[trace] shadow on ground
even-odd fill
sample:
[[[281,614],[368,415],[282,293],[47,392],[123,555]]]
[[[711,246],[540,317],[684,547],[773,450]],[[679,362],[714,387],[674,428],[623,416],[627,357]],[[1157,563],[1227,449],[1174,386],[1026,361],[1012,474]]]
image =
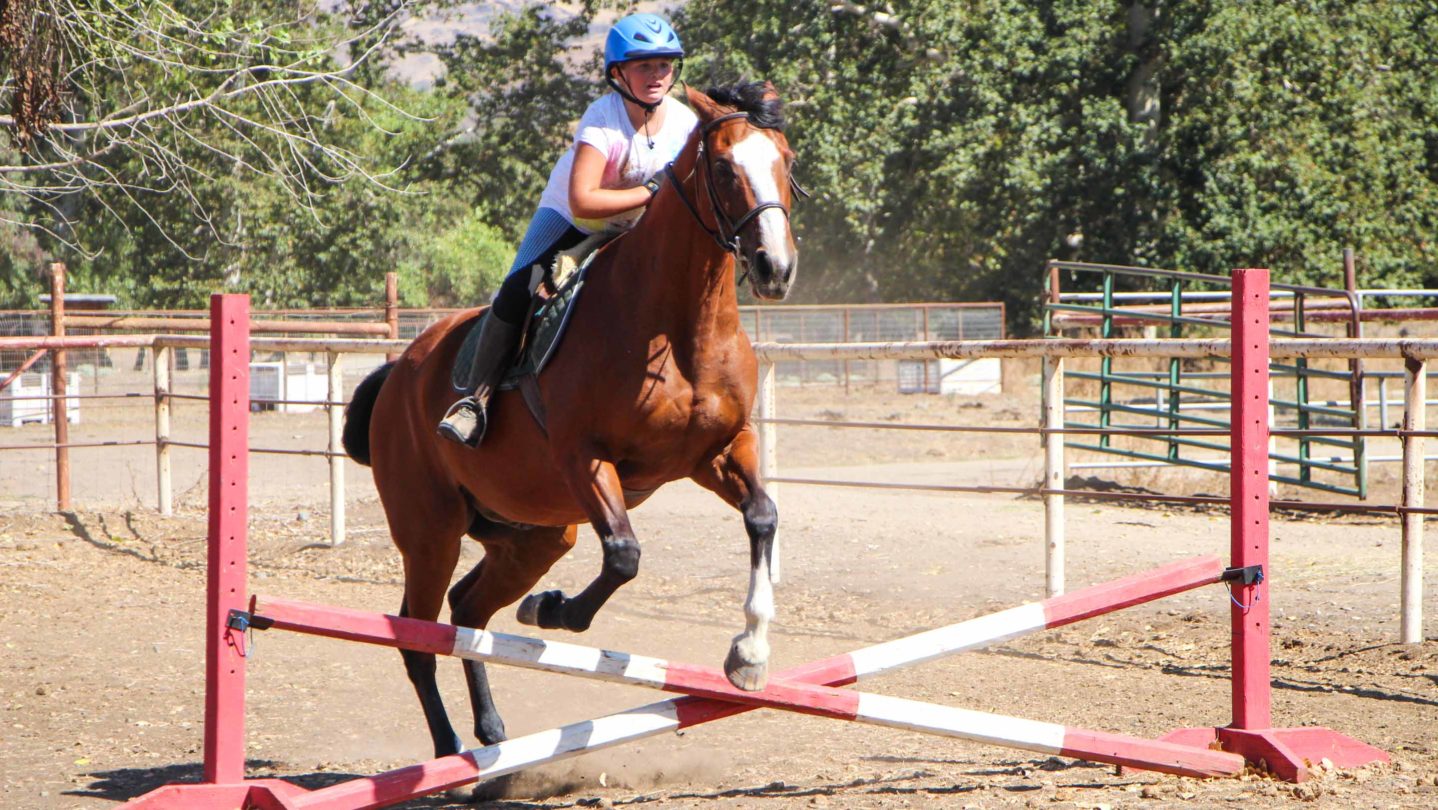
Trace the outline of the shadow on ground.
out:
[[[200,784],[203,779],[203,765],[199,762],[148,768],[128,768],[90,773],[93,780],[87,787],[66,791],[65,795],[125,802],[170,784]],[[504,777],[486,782],[480,787],[468,786],[405,802],[403,808],[436,810],[469,807],[480,801],[493,810],[514,810],[536,807],[532,802],[520,800],[500,801],[498,795],[507,789],[508,780]],[[269,760],[248,760],[246,766],[247,779],[279,779],[308,790],[317,790],[373,774],[333,772],[317,772],[280,775],[276,772],[285,769],[285,763]]]

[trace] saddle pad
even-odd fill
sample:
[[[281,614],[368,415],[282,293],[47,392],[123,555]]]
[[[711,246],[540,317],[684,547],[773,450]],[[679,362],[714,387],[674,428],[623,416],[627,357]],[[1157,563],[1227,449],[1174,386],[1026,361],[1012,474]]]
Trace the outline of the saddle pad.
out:
[[[568,324],[575,300],[582,286],[589,263],[587,261],[558,291],[541,305],[531,320],[530,327],[525,337],[524,346],[514,364],[506,373],[499,387],[504,390],[516,388],[522,376],[540,373],[553,355]],[[487,310],[474,319],[456,358],[451,380],[455,390],[466,394],[473,390],[475,382],[472,378],[475,356],[484,319],[491,316]]]

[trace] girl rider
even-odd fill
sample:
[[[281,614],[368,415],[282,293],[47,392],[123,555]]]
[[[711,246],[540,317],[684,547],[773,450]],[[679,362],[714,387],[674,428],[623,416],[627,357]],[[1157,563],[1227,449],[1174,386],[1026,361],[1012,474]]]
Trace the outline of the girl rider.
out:
[[[669,95],[685,52],[676,33],[664,19],[654,14],[635,14],[619,20],[608,33],[605,48],[605,78],[614,91],[593,101],[579,121],[574,145],[556,163],[507,276],[496,295],[482,329],[474,361],[475,391],[453,404],[438,427],[439,435],[474,448],[485,435],[487,405],[511,359],[534,294],[530,269],[533,265],[549,266],[559,251],[575,246],[589,234],[606,229],[627,229],[633,226],[659,186],[654,176],[678,155],[698,120],[692,111]]]

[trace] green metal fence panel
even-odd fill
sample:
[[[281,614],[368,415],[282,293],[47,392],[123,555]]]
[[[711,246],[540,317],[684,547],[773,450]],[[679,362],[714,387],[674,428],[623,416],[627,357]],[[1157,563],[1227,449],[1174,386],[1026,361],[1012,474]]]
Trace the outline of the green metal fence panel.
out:
[[[1174,338],[1220,336],[1231,333],[1229,277],[1136,267],[1053,261],[1047,265],[1044,328],[1047,336],[1078,332],[1105,338],[1123,337],[1137,331]],[[1068,426],[1125,429],[1227,428],[1231,403],[1226,371],[1201,371],[1175,357],[1147,369],[1135,358],[1101,358],[1097,372],[1073,369],[1066,374],[1067,386],[1090,391],[1065,397]],[[1359,429],[1364,426],[1360,372],[1355,364],[1326,368],[1305,358],[1271,365],[1271,421],[1274,427]],[[1366,498],[1366,437],[1304,436],[1274,440],[1270,445],[1270,480],[1284,484]],[[1138,460],[1220,471],[1229,470],[1227,441],[1158,434],[1137,436],[1102,434],[1095,440],[1066,442],[1066,447]],[[1357,330],[1359,303],[1353,293],[1340,289],[1274,284],[1272,335],[1300,337],[1331,336],[1309,330],[1308,313],[1318,307],[1351,311],[1351,330]],[[1319,390],[1341,386],[1350,399],[1344,404],[1315,397]],[[1349,452],[1346,458],[1331,457],[1317,448],[1340,448]],[[1214,360],[1214,366],[1226,366],[1227,360]]]

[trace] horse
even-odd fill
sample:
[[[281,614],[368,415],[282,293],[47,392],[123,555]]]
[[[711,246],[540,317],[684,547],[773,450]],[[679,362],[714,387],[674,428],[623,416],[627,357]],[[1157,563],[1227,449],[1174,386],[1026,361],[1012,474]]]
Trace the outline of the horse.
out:
[[[782,300],[795,278],[798,254],[788,218],[792,195],[803,191],[792,179],[793,154],[783,133],[782,101],[767,81],[686,93],[700,121],[634,229],[606,245],[593,259],[561,343],[538,380],[539,406],[529,410],[518,391],[499,391],[490,403],[488,433],[476,449],[439,439],[434,429],[454,397],[449,372],[467,329],[482,309],[453,314],[428,328],[393,362],[379,367],[358,386],[346,413],[343,442],[349,457],[371,466],[391,535],[403,559],[404,592],[399,615],[435,621],[467,535],[484,546],[480,563],[447,589],[452,623],[482,629],[497,611],[519,600],[518,619],[541,628],[584,632],[607,599],[637,575],[641,548],[627,514],[665,483],[690,478],[741,512],[749,542],[751,567],[743,631],[733,639],[723,666],[737,688],[756,691],[766,685],[773,600],[770,561],[779,516],[758,475],[757,435],[750,418],[757,385],[757,361],[739,318],[736,287],[745,277],[757,299]],[[602,567],[595,579],[577,595],[529,591],[576,542],[578,523],[590,523],[602,547]],[[404,665],[425,714],[437,758],[462,751],[436,686],[434,654],[402,650]],[[481,662],[464,661],[477,738],[487,746],[507,738]]]

